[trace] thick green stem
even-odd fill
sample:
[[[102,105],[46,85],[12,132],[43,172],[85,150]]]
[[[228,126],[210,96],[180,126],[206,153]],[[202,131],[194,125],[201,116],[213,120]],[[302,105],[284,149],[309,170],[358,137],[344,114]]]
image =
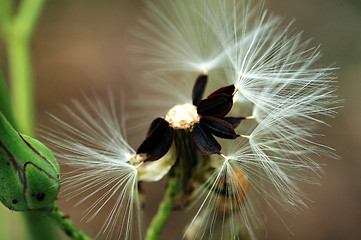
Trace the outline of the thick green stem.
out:
[[[48,213],[48,215],[59,227],[60,228],[72,239],[77,240],[90,240],[90,238],[76,228],[70,220],[56,207],[54,207],[53,210]]]
[[[9,64],[9,68],[11,83],[11,91],[12,107],[16,123],[22,133],[30,136],[34,136],[34,102],[33,89],[32,70],[29,45],[30,45],[28,39],[15,31],[8,38],[7,45]]]
[[[0,3],[0,17],[1,35],[2,33],[5,37],[6,36],[10,26],[10,23],[13,12],[13,6],[14,4],[12,0],[1,0]]]
[[[13,8],[16,6],[12,0],[2,0],[0,3],[0,16],[3,39],[5,40],[8,56],[8,61],[11,89],[11,100],[14,119],[17,130],[30,136],[34,136],[34,102],[31,58],[30,47],[31,38],[38,19],[45,2],[45,0],[23,0],[19,2],[17,9]],[[29,239],[56,239],[55,235],[50,224],[37,214],[31,213],[25,213],[25,218],[28,225],[29,233]]]
[[[25,226],[24,221],[21,214],[18,214],[14,212],[8,211],[10,210],[1,204],[0,205],[0,239],[2,240],[23,239],[24,239]],[[16,226],[16,231],[14,231],[14,226]]]
[[[12,29],[7,37],[7,46],[9,62],[9,69],[11,81],[11,101],[15,125],[19,131],[27,135],[34,136],[34,102],[32,78],[32,72],[30,46],[29,39],[23,35]],[[32,213],[24,213],[29,233],[29,239],[39,240],[56,239],[56,237],[51,224],[44,220],[40,215]]]
[[[45,0],[23,0],[20,4],[16,15],[12,18],[12,7],[7,3],[7,12],[2,12],[1,17],[7,23],[3,25],[4,38],[7,46],[9,65],[9,69],[11,84],[11,94],[12,106],[16,124],[21,132],[30,136],[34,136],[34,104],[32,70],[30,47],[31,38],[36,24],[42,9],[45,3]]]
[[[7,82],[6,84],[5,78],[0,68],[0,111],[10,123],[10,124],[16,128],[15,123],[14,125],[14,120],[11,107],[10,104],[10,100],[9,96]]]
[[[22,0],[21,4],[19,7],[17,16],[14,18],[13,27],[16,31],[20,32],[26,37],[30,40],[34,31],[36,25],[40,16],[42,10],[45,4],[46,0]]]
[[[53,226],[43,215],[37,213],[31,212],[24,212],[24,219],[26,220],[25,224],[27,229],[27,239],[40,240],[47,240],[51,239],[52,240],[59,239],[59,238],[55,233]]]
[[[173,171],[174,176],[169,177],[168,182],[168,186],[163,200],[159,208],[157,213],[153,219],[149,228],[146,235],[146,240],[159,240],[161,236],[162,231],[169,217],[172,210],[177,196],[181,189],[181,184],[180,177],[179,168],[176,167]]]

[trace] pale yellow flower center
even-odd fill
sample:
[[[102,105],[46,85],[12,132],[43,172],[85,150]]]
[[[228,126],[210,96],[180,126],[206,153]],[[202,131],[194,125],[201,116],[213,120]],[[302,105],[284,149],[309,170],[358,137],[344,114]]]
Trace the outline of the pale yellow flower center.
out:
[[[165,118],[165,119],[173,129],[188,129],[192,127],[195,123],[199,122],[200,118],[198,114],[197,113],[197,107],[191,104],[187,103],[186,104],[178,105],[175,106],[171,109],[170,109]]]

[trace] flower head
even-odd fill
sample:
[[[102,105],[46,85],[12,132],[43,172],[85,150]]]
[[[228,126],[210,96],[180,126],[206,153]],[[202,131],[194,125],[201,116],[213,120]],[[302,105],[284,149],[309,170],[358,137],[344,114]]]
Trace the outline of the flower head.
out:
[[[212,93],[205,99],[201,100],[207,83],[207,75],[200,75],[195,82],[192,93],[192,100],[193,104],[186,103],[182,105],[177,105],[169,111],[165,119],[158,118],[153,121],[148,131],[146,138],[137,150],[138,154],[143,153],[147,154],[147,158],[143,161],[152,161],[157,160],[165,155],[171,147],[173,140],[173,135],[175,130],[180,129],[191,131],[191,137],[195,145],[200,152],[205,155],[220,154],[221,146],[213,136],[226,139],[234,139],[241,136],[235,133],[234,129],[240,124],[241,120],[246,119],[246,117],[225,117],[230,111],[233,105],[233,97],[235,93],[235,87],[232,85],[221,88]]]
[[[262,4],[254,4],[250,1],[239,1],[231,0],[189,1],[185,0],[170,3],[161,2],[158,7],[153,3],[148,3],[148,14],[151,18],[150,23],[143,24],[148,30],[141,38],[145,40],[145,46],[152,46],[151,51],[143,50],[148,56],[153,70],[148,76],[152,77],[151,84],[155,84],[157,77],[165,78],[168,86],[186,83],[192,74],[207,74],[210,87],[215,88],[230,86],[226,95],[232,98],[232,103],[217,97],[213,99],[214,93],[196,104],[199,121],[194,123],[191,129],[193,141],[201,153],[209,156],[209,160],[202,169],[203,177],[191,181],[198,182],[195,195],[204,202],[185,233],[188,238],[193,239],[209,238],[217,239],[215,228],[219,219],[231,231],[219,233],[224,237],[226,233],[233,239],[238,239],[241,224],[254,239],[253,229],[264,224],[257,216],[256,201],[262,198],[271,206],[275,203],[291,209],[297,209],[306,205],[305,199],[298,186],[299,182],[314,183],[319,175],[320,165],[312,160],[312,154],[328,153],[331,149],[314,141],[316,126],[324,122],[320,116],[334,116],[338,101],[335,95],[333,68],[313,68],[320,55],[319,48],[309,47],[310,41],[302,42],[301,33],[291,32],[291,24],[283,26],[281,19],[268,14],[263,9]],[[236,119],[243,120],[241,124],[224,123],[226,113]],[[178,88],[167,88],[165,95],[177,95],[184,91]],[[226,195],[228,199],[228,204],[219,204]],[[236,140],[217,140],[214,136]],[[163,98],[164,103],[170,102],[171,98]],[[221,194],[226,191],[240,194]],[[218,186],[224,182],[223,192]],[[203,230],[194,232],[194,228]]]

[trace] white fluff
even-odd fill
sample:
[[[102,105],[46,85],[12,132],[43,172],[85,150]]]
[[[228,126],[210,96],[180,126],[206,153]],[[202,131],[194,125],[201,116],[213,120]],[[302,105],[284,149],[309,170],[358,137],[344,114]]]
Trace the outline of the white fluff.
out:
[[[66,114],[71,117],[71,121],[65,121],[53,116],[54,124],[51,129],[44,131],[47,139],[55,146],[57,158],[67,166],[71,167],[73,171],[64,176],[65,180],[63,191],[68,199],[80,199],[76,205],[87,205],[83,218],[88,222],[101,215],[105,218],[97,237],[102,235],[108,239],[132,239],[137,234],[141,238],[138,191],[138,172],[131,162],[136,152],[128,144],[125,137],[125,117],[123,111],[119,112],[114,103],[114,99],[110,96],[109,100],[104,103],[97,98],[93,101],[86,97],[86,105],[82,104],[78,101],[73,101],[74,108],[64,107]],[[133,233],[132,228],[137,220],[140,233]],[[120,112],[120,121],[117,119]]]

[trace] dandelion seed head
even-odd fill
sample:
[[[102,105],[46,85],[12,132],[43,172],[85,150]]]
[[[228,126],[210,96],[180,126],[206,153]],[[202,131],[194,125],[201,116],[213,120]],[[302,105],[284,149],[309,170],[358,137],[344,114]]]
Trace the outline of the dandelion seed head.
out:
[[[140,120],[135,129],[146,128],[148,121],[157,117],[151,124],[145,139],[136,152],[127,144],[123,117],[119,122],[111,102],[109,112],[101,101],[90,102],[91,113],[75,101],[76,113],[71,110],[66,110],[79,124],[78,128],[55,118],[60,127],[61,137],[56,137],[54,142],[61,151],[60,157],[69,160],[69,165],[77,169],[70,179],[72,195],[89,194],[77,204],[85,202],[98,195],[85,214],[91,221],[101,211],[111,198],[115,198],[116,204],[102,228],[101,233],[113,232],[117,222],[121,221],[120,238],[130,239],[131,223],[139,201],[137,195],[138,181],[155,182],[166,176],[185,150],[189,162],[182,162],[185,185],[193,187],[190,192],[182,191],[185,199],[199,203],[199,207],[185,232],[185,239],[241,239],[242,232],[246,231],[252,240],[256,238],[254,229],[265,226],[258,202],[262,201],[273,210],[273,205],[281,205],[284,209],[297,210],[306,206],[308,200],[299,187],[299,183],[316,183],[322,166],[313,160],[312,155],[329,154],[331,149],[317,142],[316,125],[325,124],[323,118],[335,116],[338,102],[335,93],[333,67],[315,68],[320,56],[320,48],[311,46],[311,41],[302,39],[302,34],[292,29],[292,23],[284,25],[282,18],[274,16],[263,9],[263,1],[255,5],[250,1],[223,0],[184,0],[147,2],[147,18],[140,21],[145,31],[135,33],[143,43],[134,50],[146,55],[152,70],[146,76],[147,88],[152,88],[158,93],[150,100],[148,94],[139,101],[145,111],[133,114]],[[218,89],[203,99],[207,81],[211,89]],[[178,135],[190,141],[176,145]],[[196,74],[198,76],[191,95],[191,90]],[[70,135],[64,134],[62,130],[70,130]]]
[[[264,225],[257,206],[257,201],[262,200],[273,209],[273,204],[280,205],[286,209],[297,210],[306,206],[307,199],[298,186],[300,182],[316,183],[320,174],[320,165],[312,159],[312,155],[329,154],[330,148],[318,143],[316,127],[320,124],[325,124],[324,117],[334,116],[339,102],[336,97],[334,84],[335,78],[332,67],[316,68],[320,58],[320,48],[311,46],[311,40],[304,40],[301,32],[293,29],[292,23],[284,23],[283,19],[267,12],[263,7],[264,2],[226,0],[187,1],[168,2],[162,2],[159,7],[151,5],[150,32],[145,42],[150,43],[157,41],[151,51],[143,50],[149,57],[155,72],[176,73],[176,77],[167,78],[167,84],[177,86],[192,72],[207,74],[209,78],[209,86],[216,87],[234,85],[236,90],[233,99],[233,106],[228,116],[236,117],[243,116],[241,124],[235,128],[238,138],[231,142],[221,141],[222,153],[211,157],[210,165],[214,168],[214,172],[204,172],[207,181],[199,184],[198,195],[201,206],[185,234],[190,239],[216,239],[216,226],[222,225],[229,230],[231,240],[237,238],[240,225],[250,233],[251,238],[255,238],[254,229]],[[233,210],[227,212],[225,207],[216,203],[223,197],[211,190],[220,185],[225,176],[228,184],[235,192],[244,184],[246,198],[237,197],[231,201]],[[163,89],[168,92],[170,102],[183,88]],[[154,28],[155,23],[160,25],[159,29]],[[247,179],[247,185],[239,179]],[[226,230],[219,235],[224,237]],[[231,180],[238,179],[240,184]],[[206,65],[206,71],[201,67]],[[168,102],[164,97],[163,103]],[[198,225],[203,221],[203,226]]]

